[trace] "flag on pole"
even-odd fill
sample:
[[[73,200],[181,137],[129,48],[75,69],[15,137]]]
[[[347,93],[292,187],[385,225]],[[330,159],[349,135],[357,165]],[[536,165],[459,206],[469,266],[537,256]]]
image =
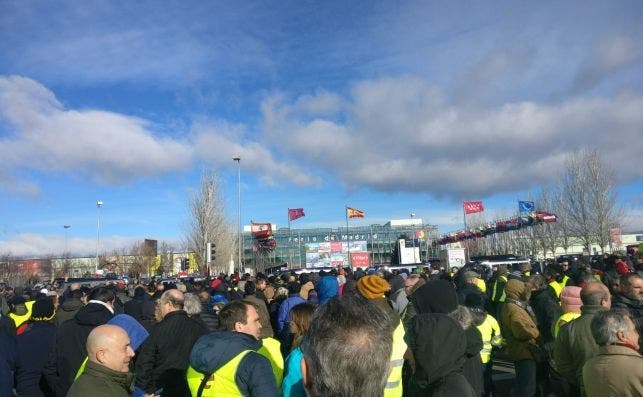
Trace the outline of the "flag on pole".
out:
[[[289,221],[292,221],[300,218],[305,216],[304,209],[302,208],[296,208],[294,209],[288,209],[288,217]]]
[[[527,213],[534,212],[535,206],[534,202],[532,201],[518,201],[519,207],[519,212],[522,213]]]
[[[272,227],[271,223],[259,223],[251,222],[251,233],[255,238],[259,238],[259,239],[271,237],[273,235],[272,231]]]
[[[365,217],[365,213],[362,211],[361,210],[349,207],[346,207],[347,215],[348,218],[363,218]]]
[[[484,211],[484,209],[482,201],[463,201],[463,206],[465,214],[468,214],[482,212]]]

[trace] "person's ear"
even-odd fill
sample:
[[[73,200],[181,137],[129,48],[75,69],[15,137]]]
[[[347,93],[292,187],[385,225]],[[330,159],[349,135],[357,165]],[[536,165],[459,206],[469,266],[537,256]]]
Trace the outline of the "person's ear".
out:
[[[97,362],[101,364],[105,363],[106,361],[106,351],[103,349],[99,349],[95,354]]]

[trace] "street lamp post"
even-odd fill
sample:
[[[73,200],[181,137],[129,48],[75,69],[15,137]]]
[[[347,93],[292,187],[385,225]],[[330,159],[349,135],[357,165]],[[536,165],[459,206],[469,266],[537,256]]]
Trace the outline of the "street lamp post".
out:
[[[416,232],[414,219],[415,215],[415,213],[410,213],[411,218],[412,222],[413,233],[412,240],[413,244],[413,248],[414,264],[417,264],[418,260],[417,260],[415,248],[416,248],[415,243]]]
[[[234,157],[233,160],[237,163],[238,179],[238,196],[238,226],[238,260],[239,272],[241,276],[243,274],[242,253],[242,245],[241,247],[242,239],[241,212],[241,192],[240,185],[241,187],[240,176],[240,163],[241,157]]]
[[[100,208],[102,207],[103,203],[100,199],[96,202],[97,208],[97,233],[96,252],[95,273],[95,275],[98,271],[99,263],[99,257],[100,235]]]
[[[68,229],[72,226],[68,225],[63,225],[63,226],[65,233],[65,245],[64,258],[66,259],[68,256]]]

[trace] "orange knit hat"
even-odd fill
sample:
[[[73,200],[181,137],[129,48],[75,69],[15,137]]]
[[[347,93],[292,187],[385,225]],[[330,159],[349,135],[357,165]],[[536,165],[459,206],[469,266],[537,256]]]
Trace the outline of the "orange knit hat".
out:
[[[357,282],[357,288],[360,294],[367,299],[373,299],[380,298],[384,296],[385,292],[389,291],[391,287],[387,281],[381,277],[376,275],[369,275],[360,278]]]

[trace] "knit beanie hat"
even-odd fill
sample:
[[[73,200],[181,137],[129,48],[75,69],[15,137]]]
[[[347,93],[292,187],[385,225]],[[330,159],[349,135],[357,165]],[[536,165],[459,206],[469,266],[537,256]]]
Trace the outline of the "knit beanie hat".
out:
[[[357,288],[360,294],[367,299],[372,299],[381,298],[391,288],[389,284],[386,280],[379,276],[375,275],[370,275],[360,278],[357,282]]]
[[[579,314],[581,311],[582,302],[580,297],[580,293],[582,288],[577,286],[567,286],[563,288],[560,297],[561,305],[564,313],[574,312]]]
[[[438,313],[447,314],[452,312],[458,308],[458,300],[456,291],[452,284],[445,280],[438,279],[430,281],[417,289],[410,297],[419,313]]]
[[[53,301],[49,298],[42,298],[33,303],[31,318],[34,321],[49,321],[54,318],[55,310]]]

